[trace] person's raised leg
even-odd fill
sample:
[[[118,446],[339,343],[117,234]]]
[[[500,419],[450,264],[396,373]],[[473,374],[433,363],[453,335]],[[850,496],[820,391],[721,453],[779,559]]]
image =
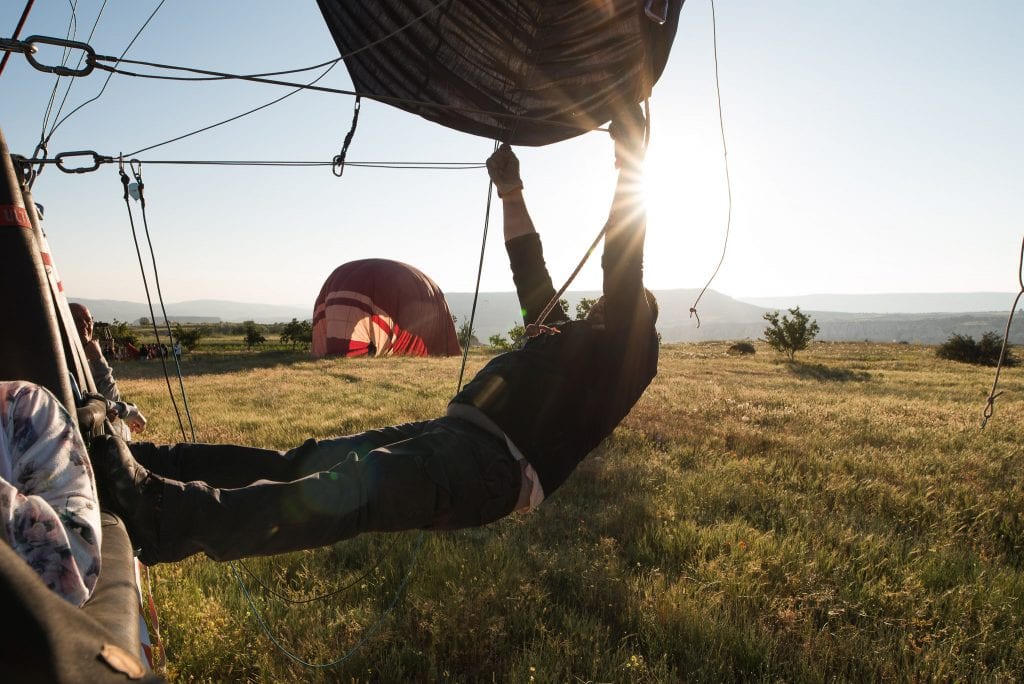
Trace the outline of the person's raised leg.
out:
[[[171,445],[158,445],[146,442],[131,442],[128,446],[134,459],[150,471],[158,475],[180,481],[202,481],[217,487],[241,487],[258,480],[287,481],[293,479],[292,462],[288,455],[279,451],[244,446],[194,443],[182,443]]]
[[[485,525],[508,515],[515,508],[521,484],[521,468],[502,439],[473,424],[454,418],[444,417],[428,423],[419,436],[374,450],[364,458],[363,473],[369,494],[366,504],[365,530],[385,532],[418,528],[440,530],[448,530]]]

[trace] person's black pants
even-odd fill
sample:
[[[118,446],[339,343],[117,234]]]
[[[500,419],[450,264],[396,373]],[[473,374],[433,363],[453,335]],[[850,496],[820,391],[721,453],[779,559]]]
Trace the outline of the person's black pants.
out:
[[[414,529],[448,530],[487,524],[503,517],[515,509],[521,482],[521,471],[503,439],[459,418],[443,417],[434,420],[395,426],[318,442],[311,440],[288,452],[225,445],[181,444],[168,447],[136,442],[129,445],[136,460],[164,479],[158,522],[158,549],[146,549],[147,562],[175,561],[201,551],[218,561],[254,555],[267,555],[328,545],[367,531],[387,532]]]

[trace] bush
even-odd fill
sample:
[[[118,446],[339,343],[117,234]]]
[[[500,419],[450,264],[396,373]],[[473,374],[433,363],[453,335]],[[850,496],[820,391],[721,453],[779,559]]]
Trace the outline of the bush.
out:
[[[753,344],[749,342],[744,341],[732,344],[727,351],[731,354],[739,354],[743,355],[754,354],[756,350]]]
[[[508,351],[512,348],[508,340],[500,334],[496,334],[489,337],[489,344],[492,348],[504,351]]]
[[[179,342],[187,351],[192,352],[199,345],[201,338],[207,335],[208,331],[204,326],[185,328],[179,323],[174,326],[173,339]]]
[[[954,334],[936,349],[936,354],[939,358],[978,365],[991,366],[997,365],[1001,354],[1003,338],[995,332],[987,332],[982,337],[980,342],[976,342],[973,337],[958,334]],[[1017,360],[1010,354],[1012,345],[1007,344],[1004,366],[1012,366],[1017,364]]]
[[[786,354],[789,360],[793,360],[796,352],[805,349],[819,331],[819,325],[797,307],[789,310],[789,314],[794,318],[783,315],[780,321],[780,315],[778,311],[765,313],[763,317],[769,324],[764,333],[764,339],[772,349]]]

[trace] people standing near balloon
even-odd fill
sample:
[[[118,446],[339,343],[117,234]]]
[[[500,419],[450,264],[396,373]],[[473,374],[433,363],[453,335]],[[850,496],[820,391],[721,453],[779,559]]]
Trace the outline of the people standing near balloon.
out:
[[[658,372],[657,304],[641,282],[646,219],[639,188],[643,151],[643,117],[637,106],[611,125],[619,177],[605,235],[603,294],[586,319],[572,322],[559,305],[543,322],[540,314],[557,298],[544,262],[541,242],[526,207],[517,157],[504,145],[486,163],[503,205],[505,243],[526,323],[542,323],[545,332],[526,341],[522,348],[494,357],[452,400],[444,417],[320,441],[310,440],[288,453],[236,446],[191,444],[164,446],[137,442],[129,447],[110,437],[95,441],[93,457],[104,503],[122,515],[145,563],[174,561],[201,551],[218,561],[323,546],[367,531],[448,530],[488,524],[517,511],[529,511],[553,494],[586,455],[616,428]]]
[[[147,420],[135,404],[124,402],[113,375],[113,370],[104,356],[99,342],[94,335],[94,320],[88,308],[78,303],[70,303],[69,307],[87,358],[92,376],[99,393],[108,400],[109,416],[113,419],[119,419],[123,425],[122,436],[130,440],[132,431],[141,432],[146,428]]]

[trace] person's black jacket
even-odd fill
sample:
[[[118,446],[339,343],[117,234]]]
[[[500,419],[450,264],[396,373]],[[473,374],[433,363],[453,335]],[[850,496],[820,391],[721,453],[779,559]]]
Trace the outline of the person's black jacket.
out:
[[[568,321],[562,308],[556,307],[545,323],[558,327],[559,334],[545,334],[529,339],[522,348],[493,358],[451,402],[475,406],[501,428],[537,472],[546,497],[561,485],[579,462],[613,431],[634,405],[657,372],[658,342],[653,313],[647,303],[642,282],[642,261],[645,226],[642,213],[608,225],[603,259],[605,303],[603,326],[590,320]],[[544,261],[539,237],[535,233],[510,240],[506,245],[526,324],[533,323],[555,293]]]

